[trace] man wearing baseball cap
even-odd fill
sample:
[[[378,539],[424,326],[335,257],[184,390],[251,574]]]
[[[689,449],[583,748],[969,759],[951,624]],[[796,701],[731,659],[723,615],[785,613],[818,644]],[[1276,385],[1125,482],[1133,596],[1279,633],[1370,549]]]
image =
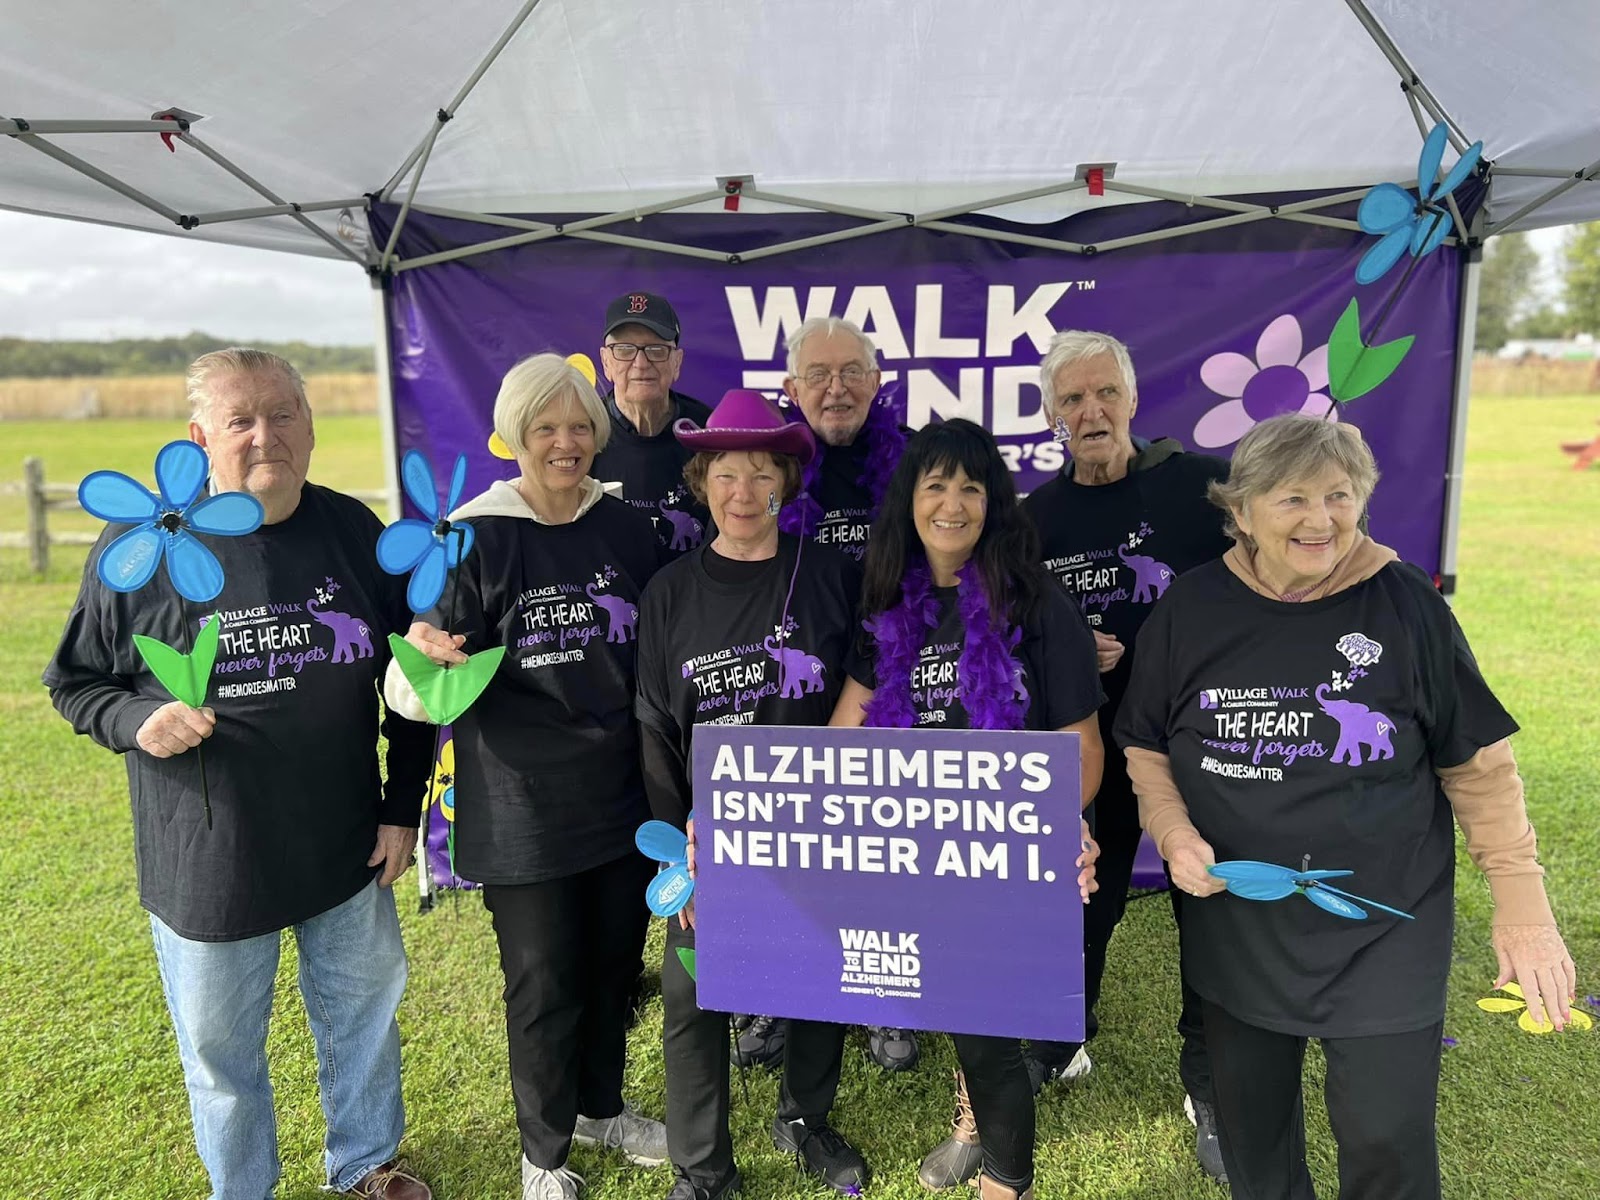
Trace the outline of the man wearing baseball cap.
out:
[[[604,400],[611,420],[611,434],[607,447],[596,456],[590,474],[601,483],[620,483],[622,499],[653,517],[661,543],[674,555],[696,548],[704,537],[709,518],[707,510],[692,498],[681,473],[689,454],[672,435],[673,422],[685,418],[703,426],[711,410],[697,400],[672,389],[682,365],[679,318],[668,299],[639,290],[619,296],[607,306],[599,367],[614,389]]]

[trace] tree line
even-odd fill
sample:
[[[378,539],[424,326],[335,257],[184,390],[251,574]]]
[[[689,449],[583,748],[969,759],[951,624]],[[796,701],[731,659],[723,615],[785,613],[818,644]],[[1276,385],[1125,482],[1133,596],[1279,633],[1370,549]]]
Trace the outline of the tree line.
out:
[[[1554,291],[1540,287],[1541,261],[1525,233],[1496,236],[1486,242],[1481,269],[1475,348],[1480,352],[1493,352],[1513,339],[1567,338],[1584,333],[1600,337],[1600,221],[1568,229],[1556,258]]]
[[[196,331],[181,337],[103,341],[48,341],[0,337],[0,378],[108,377],[181,374],[194,359],[207,352],[238,343]],[[291,341],[287,342],[250,342],[257,348],[277,353],[297,365],[305,373],[371,373],[374,369],[373,349],[369,346],[327,346]]]

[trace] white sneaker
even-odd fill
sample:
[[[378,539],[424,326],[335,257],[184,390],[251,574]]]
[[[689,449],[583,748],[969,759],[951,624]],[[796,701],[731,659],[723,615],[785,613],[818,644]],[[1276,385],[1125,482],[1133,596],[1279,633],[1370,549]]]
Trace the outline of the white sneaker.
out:
[[[664,1123],[643,1116],[628,1106],[611,1118],[599,1119],[577,1116],[573,1137],[575,1142],[620,1150],[633,1164],[656,1167],[667,1161],[669,1155]]]
[[[576,1200],[585,1183],[584,1179],[564,1165],[553,1169],[536,1167],[524,1155],[521,1160],[522,1200]]]
[[[1092,1062],[1087,1050],[1086,1046],[1080,1046],[1068,1064],[1059,1071],[1057,1078],[1063,1082],[1071,1082],[1087,1076],[1092,1070]]]

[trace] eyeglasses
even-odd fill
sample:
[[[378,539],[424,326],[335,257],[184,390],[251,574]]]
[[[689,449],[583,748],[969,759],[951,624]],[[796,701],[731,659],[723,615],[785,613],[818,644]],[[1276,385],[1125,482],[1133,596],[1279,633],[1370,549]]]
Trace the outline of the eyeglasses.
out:
[[[811,368],[805,371],[801,378],[803,382],[808,388],[816,389],[827,388],[833,377],[837,375],[842,385],[851,389],[862,386],[866,381],[870,372],[859,365],[851,364],[836,372],[820,366]]]
[[[626,362],[633,361],[642,350],[649,362],[656,363],[666,362],[677,348],[673,345],[661,343],[642,345],[623,342],[605,344],[604,348],[612,354],[618,361]]]

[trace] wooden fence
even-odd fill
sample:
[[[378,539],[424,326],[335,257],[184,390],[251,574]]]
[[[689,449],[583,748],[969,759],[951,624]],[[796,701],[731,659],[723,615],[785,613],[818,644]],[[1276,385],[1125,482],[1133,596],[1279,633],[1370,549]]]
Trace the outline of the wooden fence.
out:
[[[0,492],[24,495],[26,508],[26,530],[22,532],[0,532],[0,548],[23,548],[28,551],[30,566],[34,574],[43,575],[48,569],[51,545],[85,546],[95,544],[99,532],[67,531],[50,532],[49,515],[52,510],[82,511],[77,498],[78,483],[50,483],[46,481],[43,460],[30,456],[23,461],[23,480],[0,483]],[[380,490],[349,490],[344,493],[367,503],[386,504],[386,494]]]

